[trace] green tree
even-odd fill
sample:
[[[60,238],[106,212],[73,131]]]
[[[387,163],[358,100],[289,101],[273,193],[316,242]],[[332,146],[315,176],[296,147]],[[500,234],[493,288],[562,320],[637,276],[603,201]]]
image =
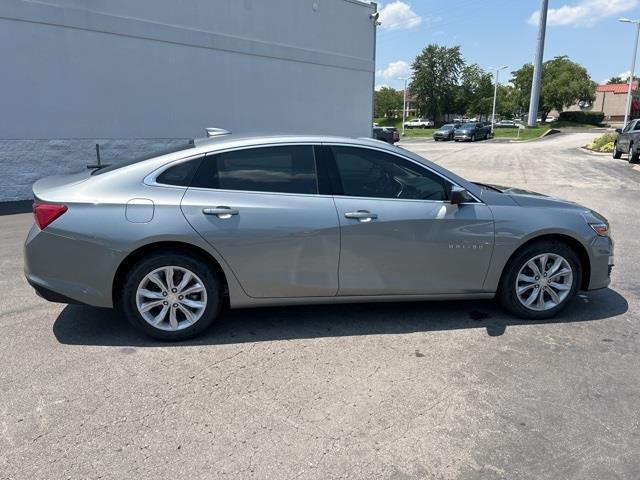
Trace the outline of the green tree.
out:
[[[532,86],[533,66],[532,64],[525,64],[518,70],[511,72],[512,76],[511,83],[514,89],[513,98],[517,111],[524,112],[528,111]],[[543,96],[541,93],[540,104],[542,106],[544,102]]]
[[[553,108],[560,112],[566,108],[579,102],[592,102],[595,97],[595,90],[596,84],[591,79],[586,69],[565,56],[559,56],[543,63],[542,81],[539,105],[539,113],[544,122],[548,114]],[[526,64],[520,69],[513,72],[511,81],[516,91],[516,101],[518,108],[524,111],[528,110],[532,82],[533,68],[532,64]]]
[[[497,93],[496,112],[500,117],[509,119],[520,114],[520,109],[518,105],[517,97],[515,88],[510,85],[505,85],[499,84],[498,87]]]
[[[579,102],[593,102],[595,95],[596,83],[592,81],[586,69],[580,65],[571,61],[567,56],[560,56],[548,61],[544,63],[542,88],[545,93],[546,107],[552,107],[541,111],[543,121],[545,120],[548,113],[551,109],[555,109],[559,112],[566,108]]]
[[[396,111],[400,110],[401,112],[403,105],[403,92],[387,87],[383,87],[374,93],[374,117],[388,117],[395,116]]]
[[[457,92],[457,106],[460,111],[469,115],[474,116],[478,115],[481,119],[490,115],[492,109],[493,95],[493,79],[491,74],[481,69],[477,64],[474,64],[463,67],[460,77],[460,87]]]
[[[610,78],[607,82],[607,84],[623,84],[628,83],[629,79],[629,75],[625,76],[615,76]],[[632,80],[636,81],[640,80],[640,77],[634,76]]]
[[[416,100],[417,107],[421,115],[427,116],[435,120],[441,119],[445,113],[449,113],[454,103],[458,78],[464,65],[464,61],[461,55],[459,46],[453,47],[440,46],[436,44],[430,44],[417,56],[412,65],[414,74],[410,89]]]

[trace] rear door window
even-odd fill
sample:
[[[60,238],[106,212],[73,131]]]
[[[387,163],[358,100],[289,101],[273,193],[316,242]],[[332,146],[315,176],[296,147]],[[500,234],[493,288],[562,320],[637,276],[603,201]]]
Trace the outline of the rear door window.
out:
[[[193,187],[242,191],[283,193],[306,194],[318,194],[318,186],[313,147],[309,145],[296,145],[253,148],[207,155],[195,176],[192,183]]]

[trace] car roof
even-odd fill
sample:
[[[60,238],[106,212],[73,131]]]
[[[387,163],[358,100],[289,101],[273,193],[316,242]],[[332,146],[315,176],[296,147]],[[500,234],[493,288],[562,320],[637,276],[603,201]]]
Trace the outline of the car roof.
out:
[[[289,143],[346,143],[355,145],[372,146],[379,147],[380,141],[366,137],[359,138],[338,136],[323,135],[255,134],[229,134],[205,138],[195,139],[194,143],[196,150],[209,151],[221,150],[229,148],[236,148],[246,146],[269,145]],[[381,125],[374,128],[386,128]]]

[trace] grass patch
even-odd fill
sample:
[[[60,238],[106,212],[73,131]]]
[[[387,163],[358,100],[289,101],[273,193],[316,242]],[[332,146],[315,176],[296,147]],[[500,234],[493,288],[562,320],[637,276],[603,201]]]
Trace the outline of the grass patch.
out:
[[[507,138],[517,140],[527,140],[537,138],[541,136],[550,129],[550,125],[545,125],[532,128],[521,129],[511,128],[494,128],[494,136],[497,138]],[[518,138],[518,130],[520,131]]]
[[[603,128],[605,125],[598,125],[579,123],[563,121],[557,121],[549,123],[543,124],[557,129],[566,128],[586,128],[590,129],[599,128]]]

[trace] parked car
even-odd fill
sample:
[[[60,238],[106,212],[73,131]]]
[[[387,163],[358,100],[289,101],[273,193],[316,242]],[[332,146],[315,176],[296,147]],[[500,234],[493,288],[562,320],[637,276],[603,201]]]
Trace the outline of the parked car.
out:
[[[373,138],[375,139],[384,141],[388,143],[393,144],[400,139],[399,133],[396,127],[382,126],[373,126]]]
[[[495,123],[495,128],[517,128],[517,125],[515,121],[511,120],[502,120],[500,121]]]
[[[453,140],[454,136],[455,129],[461,125],[459,124],[445,124],[438,129],[434,132],[433,137],[435,141],[444,140]]]
[[[29,232],[23,249],[27,282],[46,300],[114,308],[137,328],[160,340],[182,340],[201,333],[220,317],[223,305],[233,308],[281,305],[384,301],[497,298],[508,311],[525,319],[547,319],[562,310],[579,291],[607,287],[614,254],[607,219],[585,207],[524,190],[473,183],[404,149],[374,140],[321,136],[241,136],[230,134],[184,143],[169,152],[74,174],[44,178],[33,185],[35,224]]]
[[[618,129],[614,130],[618,133],[618,137],[614,143],[613,156],[614,159],[619,159],[623,153],[628,154],[629,163],[638,163],[640,156],[640,119],[630,121],[623,129]]]
[[[471,123],[465,123],[455,130],[454,135],[454,141],[469,141],[473,142],[479,139],[486,139],[490,137],[491,133],[491,125],[486,125],[480,122],[475,122]]]
[[[406,122],[405,122],[404,126],[408,129],[419,128],[429,128],[434,126],[434,122],[431,120],[420,118],[415,118],[411,120]]]

